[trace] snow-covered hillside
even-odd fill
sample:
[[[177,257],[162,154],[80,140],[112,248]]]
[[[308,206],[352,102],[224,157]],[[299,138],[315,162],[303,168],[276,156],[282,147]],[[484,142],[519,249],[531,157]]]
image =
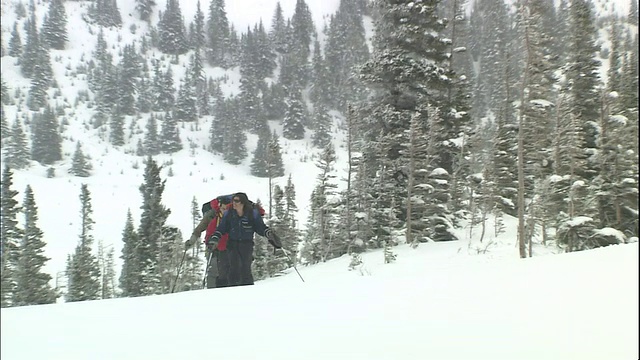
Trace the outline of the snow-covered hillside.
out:
[[[17,198],[21,202],[26,185],[32,185],[39,211],[39,225],[44,232],[47,244],[46,255],[51,258],[43,270],[62,279],[67,255],[72,253],[78,242],[80,230],[80,185],[86,183],[91,193],[95,224],[93,233],[96,240],[116,249],[116,256],[120,256],[121,236],[128,208],[132,212],[134,223],[138,223],[142,198],[138,187],[143,183],[144,158],[133,155],[141,134],[132,133],[125,146],[119,149],[112,147],[89,123],[94,110],[88,109],[85,104],[72,108],[78,93],[87,90],[86,75],[75,73],[76,67],[89,57],[95,49],[97,26],[87,24],[83,19],[87,12],[89,1],[66,1],[65,5],[68,21],[69,42],[65,51],[51,50],[52,66],[61,93],[51,104],[65,106],[69,124],[63,135],[64,160],[56,164],[56,178],[46,178],[46,168],[34,162],[28,170],[14,172],[14,189],[20,192]],[[167,180],[162,202],[172,211],[167,224],[177,226],[187,237],[192,229],[191,202],[194,197],[201,204],[220,194],[244,191],[254,200],[268,201],[269,189],[267,180],[250,176],[249,166],[258,138],[249,134],[247,146],[249,155],[242,164],[235,166],[225,163],[222,158],[203,149],[208,140],[212,117],[208,116],[200,119],[198,131],[189,126],[180,128],[184,150],[171,155],[160,155],[154,158],[161,165],[165,165],[161,176]],[[307,134],[307,139],[291,141],[280,137],[286,176],[276,179],[274,184],[284,187],[290,174],[296,189],[299,223],[303,226],[308,216],[307,205],[317,173],[313,158],[317,150],[312,148]],[[136,16],[134,1],[117,0],[117,4],[122,15],[123,25],[119,28],[103,28],[105,37],[115,61],[119,60],[123,46],[138,40],[149,27]],[[230,21],[240,32],[262,20],[268,30],[278,0],[244,0],[227,2],[226,9]],[[28,93],[30,81],[22,76],[16,58],[5,55],[2,59],[2,78],[8,85],[12,94],[19,90],[23,95]],[[76,141],[81,141],[83,150],[91,159],[94,169],[90,178],[79,178],[66,173],[71,165],[71,156],[75,150]],[[239,68],[227,69],[205,67],[206,77],[225,78],[221,89],[227,94],[239,94]],[[320,37],[325,18],[337,9],[340,0],[307,1]],[[17,19],[15,10],[17,1],[2,6],[2,23],[3,39],[9,39],[15,20],[21,28],[26,18]],[[344,163],[344,152],[341,148],[344,136],[337,126],[340,120],[336,118],[334,141],[338,154],[339,163]],[[180,1],[183,17],[190,22],[195,14],[197,1]],[[296,0],[279,0],[285,17],[292,16]],[[36,2],[37,19],[40,23],[47,12],[47,3]],[[129,122],[136,122],[138,130],[143,128],[146,120],[127,117],[125,131],[129,137]],[[5,115],[11,122],[15,119],[18,105],[5,106]],[[184,75],[181,66],[174,65],[174,81],[177,85]],[[164,57],[156,48],[146,54],[148,60]],[[151,21],[157,22],[158,11],[164,10],[165,2],[159,1]],[[281,135],[281,127],[273,121],[270,126]],[[121,261],[116,258],[116,271],[120,271]],[[182,56],[180,63],[186,63],[189,56]],[[206,11],[208,3],[202,2],[201,8]],[[197,144],[195,148],[190,148],[191,141]]]
[[[8,360],[37,359],[68,360],[219,359],[223,360],[276,359],[360,359],[557,360],[575,359],[620,360],[638,359],[638,244],[620,245],[577,253],[520,259],[514,258],[487,261],[487,257],[470,255],[459,242],[422,244],[417,250],[405,245],[393,249],[401,261],[385,265],[382,251],[364,254],[362,265],[350,272],[346,271],[350,259],[346,256],[317,266],[300,268],[304,284],[293,270],[281,277],[262,281],[253,286],[195,291],[167,295],[2,309],[0,356]]]

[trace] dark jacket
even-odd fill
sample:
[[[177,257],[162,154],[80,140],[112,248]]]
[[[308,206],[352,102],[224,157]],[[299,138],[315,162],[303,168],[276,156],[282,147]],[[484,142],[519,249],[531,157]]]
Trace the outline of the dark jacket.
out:
[[[218,239],[222,238],[222,235],[227,234],[229,235],[229,241],[252,241],[254,232],[262,236],[266,236],[265,232],[268,228],[264,223],[259,211],[255,207],[249,211],[252,213],[246,211],[241,218],[235,210],[236,209],[230,209],[226,211],[222,217],[214,234]]]

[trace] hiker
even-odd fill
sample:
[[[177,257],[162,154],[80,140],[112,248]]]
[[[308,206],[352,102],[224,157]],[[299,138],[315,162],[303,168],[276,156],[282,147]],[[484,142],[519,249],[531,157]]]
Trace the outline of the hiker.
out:
[[[185,247],[188,248],[194,245],[199,238],[201,233],[206,229],[205,236],[205,243],[206,249],[205,256],[209,265],[206,270],[206,280],[207,288],[226,287],[229,283],[228,279],[229,269],[229,265],[226,254],[226,245],[228,236],[223,236],[215,247],[208,246],[208,240],[214,232],[224,212],[230,208],[232,195],[222,195],[202,205],[203,218],[193,231],[191,238],[185,242]]]
[[[240,192],[233,195],[232,200],[232,209],[225,212],[219,222],[216,230],[210,238],[208,242],[209,246],[216,246],[224,235],[228,235],[227,248],[227,259],[230,266],[229,271],[229,286],[242,285],[253,285],[254,281],[251,269],[251,264],[253,259],[254,233],[256,233],[267,238],[270,244],[276,249],[282,248],[281,241],[274,231],[264,224],[258,208],[250,201],[245,193]]]

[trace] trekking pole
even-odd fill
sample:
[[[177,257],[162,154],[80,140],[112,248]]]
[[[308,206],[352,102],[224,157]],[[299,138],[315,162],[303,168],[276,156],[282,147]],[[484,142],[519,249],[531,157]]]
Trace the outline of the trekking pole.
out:
[[[177,282],[181,269],[182,266],[185,259],[185,258],[188,248],[185,248],[184,252],[183,253],[182,259],[178,267],[178,269],[174,283],[172,287],[171,293],[173,293],[175,289]]]
[[[292,264],[294,269],[302,281],[302,282],[306,282],[305,281],[297,269],[295,265],[295,264],[287,253],[287,251],[283,248],[281,248],[281,249],[287,258]]]
[[[202,289],[205,289],[209,271],[210,270],[210,266],[213,254],[213,251],[210,251],[205,270],[205,272],[202,283]]]

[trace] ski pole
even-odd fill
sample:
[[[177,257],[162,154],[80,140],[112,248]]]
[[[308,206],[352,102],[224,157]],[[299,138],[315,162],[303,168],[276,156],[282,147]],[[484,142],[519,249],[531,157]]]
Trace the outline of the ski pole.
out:
[[[297,269],[295,265],[295,264],[287,253],[287,251],[283,248],[281,248],[281,249],[287,258],[292,264],[294,269],[302,281],[302,282],[306,282],[305,281]]]
[[[202,289],[205,289],[209,271],[210,270],[210,266],[213,254],[213,251],[210,251],[206,267],[205,272],[202,283]]]
[[[172,287],[171,293],[173,293],[175,289],[177,282],[181,269],[182,266],[185,259],[186,254],[188,249],[186,247],[183,253],[182,259],[178,267],[178,269],[174,283]]]

